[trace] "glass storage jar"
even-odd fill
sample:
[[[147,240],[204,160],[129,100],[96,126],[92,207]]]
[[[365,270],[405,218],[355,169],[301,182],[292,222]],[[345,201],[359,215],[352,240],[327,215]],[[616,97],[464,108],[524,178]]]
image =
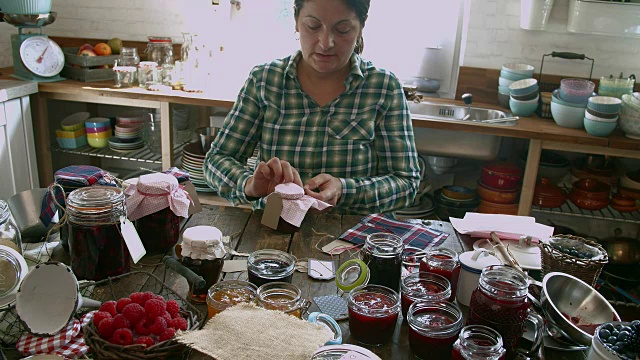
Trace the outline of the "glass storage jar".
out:
[[[4,200],[0,200],[0,245],[4,245],[16,250],[19,254],[23,254],[22,249],[22,245],[21,236],[20,232],[11,215],[8,205]]]
[[[139,63],[138,68],[138,85],[141,87],[146,88],[151,85],[159,83],[159,78],[158,63],[151,61],[144,61]]]
[[[403,317],[406,319],[408,310],[411,304],[417,301],[430,301],[434,302],[447,301],[451,294],[451,286],[449,281],[443,276],[436,274],[424,274],[414,273],[402,279],[401,286],[401,301]]]
[[[206,303],[208,293],[208,289],[218,282],[223,268],[226,251],[222,243],[222,234],[220,230],[212,226],[195,226],[186,229],[183,233],[183,241],[181,245],[181,261],[183,265],[198,275],[204,278],[206,285],[200,289],[189,289],[188,298],[197,303]]]
[[[140,62],[140,58],[138,54],[137,48],[131,47],[122,47],[120,55],[120,60],[119,64],[122,66],[132,66],[137,67]]]
[[[457,287],[460,271],[460,266],[458,254],[454,251],[446,248],[440,248],[429,251],[420,263],[419,269],[421,273],[436,273],[448,279],[451,285],[451,295],[448,301],[452,301],[456,298]]]
[[[170,37],[166,37],[148,36],[148,42],[147,47],[144,53],[148,53],[148,57],[150,61],[156,62],[159,67],[165,64],[173,64],[173,46],[172,41]]]
[[[308,304],[306,300],[302,298],[301,290],[296,286],[292,284],[284,282],[269,282],[259,287],[257,291],[257,297],[258,305],[269,310],[278,310],[301,319],[304,311]]]
[[[396,327],[398,316],[401,310],[399,294],[392,289],[378,285],[365,285],[357,287],[350,292],[348,296],[349,328],[352,336],[359,342],[369,345],[380,345],[389,341],[394,333]]]
[[[369,284],[374,284],[384,286],[394,290],[396,292],[400,290],[400,284],[402,264],[402,255],[404,246],[401,238],[393,234],[387,233],[375,233],[368,236],[362,250],[362,259],[369,268],[370,272],[370,277]]]
[[[295,267],[295,257],[288,253],[282,251],[270,249],[261,250],[255,251],[249,255],[247,264],[248,268],[248,278],[250,282],[258,286],[271,282],[282,282],[291,283]]]
[[[238,280],[225,280],[227,281],[222,281],[209,288],[207,297],[208,319],[209,319],[226,309],[237,304],[254,302],[257,294],[257,287],[253,284],[246,281]]]
[[[503,347],[502,337],[498,332],[488,327],[480,325],[470,325],[463,328],[460,333],[458,340],[454,344],[452,354],[452,360],[501,360],[505,358],[506,351]]]
[[[438,302],[420,301],[412,304],[408,310],[409,336],[409,343],[412,354],[416,357],[420,359],[447,360],[451,359],[453,346],[463,325],[462,312],[458,306],[453,303],[447,302]]]

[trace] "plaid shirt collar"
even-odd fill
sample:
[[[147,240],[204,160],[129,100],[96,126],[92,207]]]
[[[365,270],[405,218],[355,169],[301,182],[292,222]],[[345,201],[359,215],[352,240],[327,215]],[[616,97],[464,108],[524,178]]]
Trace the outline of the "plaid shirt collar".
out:
[[[366,70],[364,67],[362,59],[359,55],[353,52],[350,59],[351,68],[350,73],[345,80],[346,93],[355,87],[364,79]],[[290,56],[290,60],[285,69],[285,73],[293,79],[298,80],[298,76],[297,67],[299,62],[302,58],[302,54],[301,50],[297,50],[294,54]]]

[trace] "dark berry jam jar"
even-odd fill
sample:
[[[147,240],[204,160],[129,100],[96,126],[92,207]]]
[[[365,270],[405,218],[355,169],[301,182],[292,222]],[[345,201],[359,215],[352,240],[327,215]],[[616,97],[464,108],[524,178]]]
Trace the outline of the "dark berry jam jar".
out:
[[[462,317],[462,313],[459,307],[453,303],[447,302],[436,302],[420,301],[412,304],[409,308],[407,316],[409,327],[409,343],[412,354],[416,357],[420,359],[447,360],[451,358],[453,346],[463,325]]]
[[[249,255],[247,264],[248,270],[248,278],[250,282],[259,287],[264,284],[272,282],[284,282],[291,283],[295,267],[295,257],[288,253],[282,251],[269,249],[255,251]]]
[[[460,264],[458,259],[458,255],[455,251],[445,248],[443,248],[430,250],[420,263],[419,269],[421,273],[433,273],[441,275],[448,279],[451,285],[451,295],[448,301],[453,301],[455,298],[457,290],[457,285],[460,272]]]
[[[222,243],[222,234],[220,230],[212,226],[195,226],[186,229],[183,234],[183,241],[180,249],[182,258],[181,261],[183,265],[204,279],[206,284],[205,287],[197,289],[191,287],[188,295],[192,301],[198,303],[205,303],[207,298],[208,290],[210,287],[217,283],[220,278],[226,255],[226,252]]]
[[[488,327],[480,325],[470,325],[463,328],[458,339],[454,344],[452,354],[452,360],[501,360],[505,359],[506,350],[504,349],[501,335],[496,331]]]
[[[440,275],[429,273],[422,274],[414,273],[402,279],[401,288],[401,294],[402,316],[406,319],[408,310],[410,305],[417,301],[425,301],[436,302],[447,301],[451,294],[451,285],[447,279]]]
[[[349,327],[351,335],[356,341],[369,345],[380,345],[389,341],[392,337],[395,330],[399,313],[401,309],[399,295],[394,290],[378,285],[365,285],[354,288],[349,294],[348,299]]]
[[[178,242],[180,229],[180,217],[176,215],[169,207],[166,208],[140,218],[135,221],[135,226],[139,236],[146,250],[147,254],[161,254],[165,253],[173,247]]]
[[[362,250],[362,259],[369,268],[370,274],[370,278],[369,283],[387,287],[399,292],[402,266],[402,255],[404,246],[401,238],[393,234],[387,233],[375,233],[368,236]]]
[[[225,280],[227,281],[222,281],[209,288],[207,297],[208,319],[209,319],[226,309],[237,304],[254,302],[257,294],[257,287],[249,282],[240,280]]]

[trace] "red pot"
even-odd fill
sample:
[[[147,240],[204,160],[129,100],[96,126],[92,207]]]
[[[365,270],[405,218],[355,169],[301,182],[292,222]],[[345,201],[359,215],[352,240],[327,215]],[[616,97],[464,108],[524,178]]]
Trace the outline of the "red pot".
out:
[[[518,211],[518,204],[501,204],[490,202],[485,200],[481,200],[479,206],[476,211],[480,213],[498,214],[517,215]]]
[[[517,202],[519,192],[517,189],[511,190],[501,190],[492,188],[487,186],[480,181],[479,180],[478,185],[476,190],[481,199],[494,203],[503,204],[513,204]]]
[[[494,163],[484,166],[482,169],[481,179],[483,184],[489,187],[500,190],[513,190],[518,187],[522,179],[523,173],[521,169],[514,164],[508,163]]]
[[[565,203],[567,198],[567,194],[565,192],[552,182],[552,180],[548,178],[542,178],[536,185],[535,189],[532,204],[545,208],[552,208],[559,207]]]
[[[610,186],[607,184],[595,179],[587,178],[585,179],[581,179],[575,182],[569,196],[570,200],[578,207],[589,210],[599,210],[609,205],[609,198]]]

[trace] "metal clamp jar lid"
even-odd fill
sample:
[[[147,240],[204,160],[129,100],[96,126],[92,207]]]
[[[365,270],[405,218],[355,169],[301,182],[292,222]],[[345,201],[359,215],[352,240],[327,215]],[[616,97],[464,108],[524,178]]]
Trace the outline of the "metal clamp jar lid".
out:
[[[342,264],[338,269],[335,276],[337,287],[342,291],[346,293],[359,286],[368,284],[370,277],[369,267],[361,259],[351,259]]]

